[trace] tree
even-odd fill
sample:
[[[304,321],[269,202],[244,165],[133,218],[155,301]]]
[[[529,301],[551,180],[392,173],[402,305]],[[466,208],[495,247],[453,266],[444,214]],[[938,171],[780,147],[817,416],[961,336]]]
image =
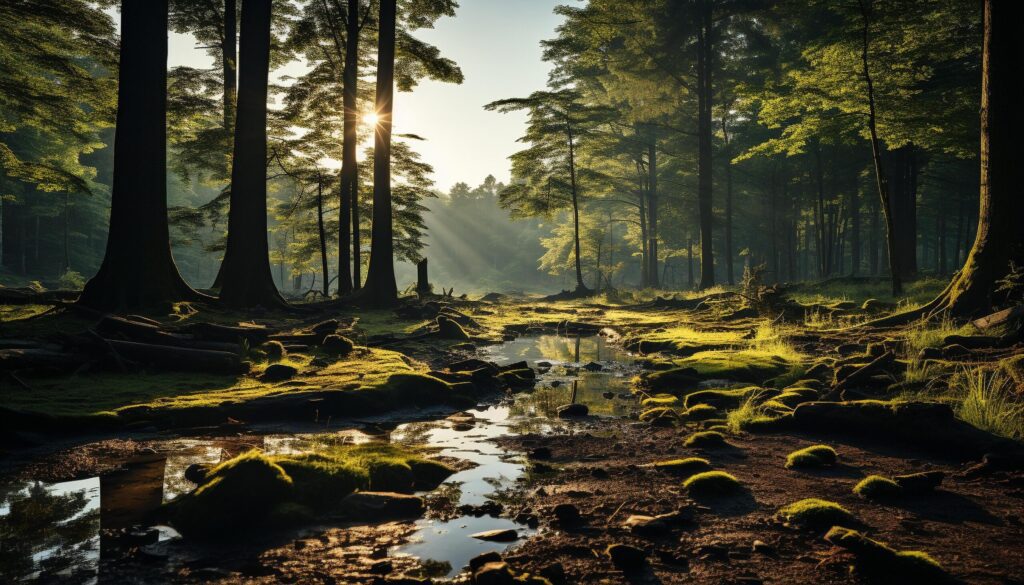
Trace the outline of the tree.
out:
[[[528,148],[512,155],[512,172],[515,179],[501,194],[501,205],[522,216],[549,215],[555,211],[568,208],[572,214],[576,283],[576,292],[580,294],[590,293],[583,280],[580,240],[581,177],[578,166],[579,148],[606,114],[606,110],[585,105],[577,91],[569,89],[551,91],[538,91],[525,98],[511,98],[486,104],[485,109],[504,113],[522,110],[527,111],[529,118],[526,134],[519,141],[530,144]]]
[[[267,234],[267,101],[271,36],[271,0],[243,0],[241,20],[239,90],[233,159],[227,246],[220,274],[221,284],[220,297],[222,302],[235,307],[282,307],[286,304],[275,286],[270,270]]]
[[[121,10],[121,49],[110,227],[104,260],[97,274],[87,283],[79,300],[83,305],[99,309],[143,309],[163,306],[178,300],[196,300],[201,298],[181,277],[171,255],[167,217],[166,164],[167,30],[168,8],[166,0],[125,0]]]

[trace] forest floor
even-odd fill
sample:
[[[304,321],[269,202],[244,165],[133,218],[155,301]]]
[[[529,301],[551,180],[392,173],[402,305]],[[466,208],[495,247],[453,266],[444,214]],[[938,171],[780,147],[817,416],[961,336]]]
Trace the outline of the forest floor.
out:
[[[106,322],[98,315],[24,304],[0,307],[0,371],[0,466],[6,479],[0,526],[31,481],[55,485],[97,477],[102,486],[121,473],[160,461],[158,499],[195,489],[169,461],[183,450],[216,448],[221,462],[255,447],[270,451],[269,437],[351,433],[372,441],[399,433],[453,465],[454,477],[435,491],[417,491],[425,500],[425,520],[319,521],[281,531],[259,528],[254,539],[235,534],[218,546],[178,539],[154,542],[134,525],[158,522],[151,514],[115,521],[103,515],[99,572],[120,582],[415,583],[448,576],[479,583],[529,582],[526,573],[565,583],[819,583],[902,582],[1024,583],[1024,471],[1021,438],[1022,343],[1019,311],[991,323],[847,328],[928,300],[942,283],[916,282],[900,304],[881,302],[885,283],[860,279],[792,288],[784,296],[737,294],[723,289],[696,294],[629,293],[563,302],[491,294],[480,300],[439,298],[382,312],[324,305],[294,313],[241,316],[206,307],[179,306],[168,315],[128,318],[151,326],[144,343],[170,334],[178,343],[214,347],[194,324],[260,329],[258,340],[238,347],[238,371],[175,371],[147,353],[134,360],[116,349],[141,340],[138,326]],[[3,366],[25,349],[80,356],[60,372]],[[429,532],[434,525],[476,543],[465,532],[476,526],[514,529],[480,550]],[[828,445],[838,455],[813,467],[787,467],[787,454],[812,445]],[[875,475],[899,481],[877,481],[860,496],[853,491],[860,481]],[[840,506],[808,503],[790,515],[783,508],[811,497]],[[460,573],[470,551],[490,553]],[[858,530],[855,535],[824,534],[834,524]],[[87,340],[98,336],[116,343],[99,350]],[[585,413],[559,408],[571,402],[586,405]],[[712,470],[729,473],[730,478],[694,475]],[[900,551],[922,551],[943,568],[917,555]],[[65,566],[41,573],[69,575]]]

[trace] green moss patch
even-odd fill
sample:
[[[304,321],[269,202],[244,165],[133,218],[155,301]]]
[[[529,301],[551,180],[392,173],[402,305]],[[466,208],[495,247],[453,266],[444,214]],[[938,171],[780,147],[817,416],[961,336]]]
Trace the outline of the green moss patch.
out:
[[[681,367],[694,369],[700,379],[717,379],[756,383],[785,374],[797,365],[770,351],[748,349],[735,351],[711,351],[699,352],[679,362]]]
[[[686,438],[684,442],[684,447],[697,448],[709,448],[722,447],[727,445],[724,434],[714,431],[702,431],[693,433]]]
[[[659,407],[651,408],[644,411],[639,415],[640,420],[646,422],[652,422],[659,419],[667,419],[673,421],[679,420],[680,416],[675,410],[669,407],[661,406]]]
[[[820,468],[834,465],[837,460],[837,453],[832,447],[825,445],[815,445],[794,451],[787,456],[786,468]]]
[[[895,583],[942,583],[947,582],[951,579],[938,562],[926,553],[919,551],[898,551],[882,543],[867,537],[855,530],[835,525],[825,536],[826,541],[849,551],[857,558],[856,566],[858,570],[880,582]]]
[[[778,513],[780,518],[790,525],[817,531],[824,531],[836,525],[854,526],[859,524],[855,517],[847,510],[838,504],[833,502],[815,498],[808,498],[790,504],[780,509]]]
[[[730,474],[717,470],[698,473],[690,477],[683,483],[683,487],[688,490],[690,495],[696,497],[710,497],[732,495],[741,492],[743,487],[739,480]]]
[[[665,393],[644,398],[641,402],[641,406],[649,408],[658,407],[671,407],[678,406],[680,402],[679,398],[671,394],[663,394]]]
[[[644,333],[642,337],[627,338],[624,342],[624,346],[631,351],[638,351],[644,354],[658,352],[662,352],[678,356],[689,356],[702,351],[724,349],[743,343],[741,333],[731,331],[721,332],[698,331],[689,327],[681,326],[663,328],[657,331]]]
[[[711,470],[710,462],[706,459],[695,457],[680,459],[657,462],[653,464],[653,468],[659,471],[679,476],[690,476],[702,472]]]
[[[408,493],[417,490],[433,489],[456,470],[440,462],[428,459],[418,452],[392,444],[372,443],[363,445],[325,445],[314,452],[288,455],[270,455],[254,450],[223,463],[211,470],[200,487],[174,503],[174,525],[188,536],[211,537],[237,532],[241,528],[264,524],[280,526],[302,518],[306,511],[330,511],[346,495],[358,490],[364,490]]]
[[[768,391],[754,386],[742,388],[730,389],[704,390],[688,394],[683,401],[684,405],[688,408],[701,404],[705,404],[721,408],[734,408],[738,406],[751,395]]]
[[[889,478],[878,475],[870,475],[857,483],[853,489],[854,493],[867,499],[889,499],[897,497],[902,494],[902,489],[897,482]]]
[[[720,412],[716,407],[706,404],[698,404],[688,409],[686,412],[688,418],[695,421],[701,421],[713,419],[719,416]]]

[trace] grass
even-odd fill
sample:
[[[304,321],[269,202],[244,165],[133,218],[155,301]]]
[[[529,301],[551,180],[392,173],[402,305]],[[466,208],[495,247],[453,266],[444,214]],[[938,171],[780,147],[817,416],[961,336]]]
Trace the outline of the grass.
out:
[[[49,305],[39,305],[26,304],[22,305],[0,305],[0,323],[10,323],[16,321],[23,320],[43,313],[51,308]]]
[[[684,446],[692,448],[706,448],[721,447],[726,445],[725,436],[718,432],[714,431],[701,431],[690,434],[684,441]]]
[[[911,358],[916,357],[924,348],[939,348],[943,346],[944,339],[951,335],[971,335],[977,332],[971,324],[959,325],[948,317],[944,317],[942,321],[936,322],[923,320],[906,329],[906,355]]]
[[[727,414],[727,426],[734,432],[749,430],[773,423],[782,416],[766,398],[775,395],[770,391],[764,391],[750,394],[738,407]]]
[[[725,472],[716,470],[703,472],[693,475],[683,482],[683,486],[691,496],[704,497],[720,496],[734,494],[742,490],[742,485],[737,478]]]
[[[625,344],[628,349],[634,349],[644,353],[651,353],[659,351],[682,356],[688,356],[701,351],[730,348],[744,343],[739,332],[700,331],[691,327],[681,326],[663,327],[650,332],[645,332],[641,335],[634,338],[625,340]]]
[[[893,479],[878,475],[870,475],[854,485],[853,492],[861,497],[872,500],[893,498],[899,496],[902,490],[900,486]]]
[[[794,451],[787,456],[785,468],[818,468],[832,466],[837,462],[838,456],[836,452],[832,447],[825,445],[815,445]]]
[[[954,409],[958,417],[976,427],[1004,437],[1019,439],[1024,438],[1024,405],[1014,393],[1012,380],[1000,371],[977,367],[963,369],[951,376],[949,383],[950,392],[956,401]]]
[[[779,510],[779,516],[788,524],[815,531],[824,531],[834,526],[847,525],[847,526],[860,524],[851,513],[837,503],[816,498],[809,498],[795,502],[784,507]]]

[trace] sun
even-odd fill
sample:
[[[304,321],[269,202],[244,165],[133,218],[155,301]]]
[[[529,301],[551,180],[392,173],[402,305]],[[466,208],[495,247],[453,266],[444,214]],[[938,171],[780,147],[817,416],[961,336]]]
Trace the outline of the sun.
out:
[[[379,122],[379,116],[374,112],[370,112],[362,115],[362,120],[364,124],[370,127],[375,127]]]

